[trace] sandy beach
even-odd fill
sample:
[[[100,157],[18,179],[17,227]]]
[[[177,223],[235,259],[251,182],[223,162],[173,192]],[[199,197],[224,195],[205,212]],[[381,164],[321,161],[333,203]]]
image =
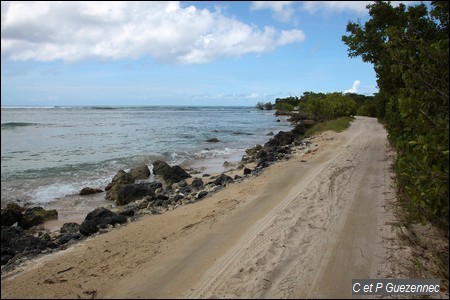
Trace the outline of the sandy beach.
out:
[[[297,151],[290,160],[278,162],[270,166],[260,175],[239,183],[234,183],[204,200],[177,208],[160,215],[148,216],[107,233],[89,238],[65,250],[30,261],[20,268],[2,276],[1,298],[335,298],[351,298],[351,278],[407,278],[393,261],[401,252],[392,253],[400,249],[393,241],[392,213],[388,213],[388,207],[395,197],[391,187],[392,181],[389,167],[391,163],[386,131],[375,118],[356,117],[349,129],[341,133],[327,131],[312,138],[311,152]]]

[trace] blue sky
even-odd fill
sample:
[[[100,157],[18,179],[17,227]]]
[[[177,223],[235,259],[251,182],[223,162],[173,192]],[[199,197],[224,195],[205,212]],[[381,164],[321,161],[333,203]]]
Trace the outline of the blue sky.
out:
[[[70,105],[227,105],[252,106],[259,102],[274,101],[276,97],[299,96],[305,91],[322,92],[349,91],[369,95],[377,91],[376,78],[372,65],[362,62],[360,58],[349,58],[341,37],[346,34],[346,25],[349,20],[365,22],[369,17],[365,7],[369,2],[313,2],[272,1],[238,2],[215,1],[205,2],[88,2],[1,2],[1,106]]]

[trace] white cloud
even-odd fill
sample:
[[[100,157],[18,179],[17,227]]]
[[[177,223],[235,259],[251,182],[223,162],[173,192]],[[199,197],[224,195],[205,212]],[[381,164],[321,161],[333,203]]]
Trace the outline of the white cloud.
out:
[[[280,46],[303,41],[305,36],[299,29],[279,31],[272,27],[265,27],[261,29],[224,15],[219,11],[210,11],[206,9],[198,9],[194,6],[182,7],[179,2],[120,2],[116,1],[100,2],[89,1],[77,2],[44,2],[19,2],[1,3],[1,44],[2,58],[21,61],[26,60],[48,61],[59,60],[70,62],[93,58],[107,60],[117,60],[125,58],[135,58],[150,56],[162,61],[185,64],[206,63],[222,57],[235,57],[250,53],[260,54],[271,51]]]
[[[253,1],[250,8],[252,10],[258,10],[267,9],[272,10],[275,19],[280,20],[278,21],[286,22],[290,21],[290,20],[294,13],[294,10],[291,5],[295,1]]]
[[[353,84],[352,88],[349,89],[344,91],[344,93],[357,93],[359,92],[359,88],[361,83],[361,81],[357,80],[355,80]]]
[[[357,13],[361,13],[363,14],[368,12],[366,5],[375,3],[373,1],[303,1],[302,8],[311,13],[321,12],[325,11],[326,12],[333,12],[352,11]],[[392,6],[397,6],[401,3],[407,5],[419,2],[420,1],[391,1]]]
[[[321,11],[335,11],[340,12],[345,10],[349,10],[361,13],[367,12],[366,7],[367,5],[373,3],[373,1],[303,1],[303,8],[311,13],[315,13]]]
[[[278,41],[278,45],[282,46],[288,44],[293,43],[297,41],[303,41],[305,40],[305,36],[303,32],[300,30],[294,30],[284,31],[284,29],[281,33],[281,35]]]

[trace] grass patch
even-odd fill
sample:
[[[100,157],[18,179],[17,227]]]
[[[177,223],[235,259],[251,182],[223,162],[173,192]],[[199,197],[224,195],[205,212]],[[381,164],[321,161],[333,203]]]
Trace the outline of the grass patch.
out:
[[[345,130],[350,126],[350,122],[354,120],[354,118],[348,117],[342,117],[335,119],[320,123],[319,123],[315,125],[311,128],[307,130],[305,134],[306,136],[310,136],[324,131],[331,130],[337,132],[341,132]]]

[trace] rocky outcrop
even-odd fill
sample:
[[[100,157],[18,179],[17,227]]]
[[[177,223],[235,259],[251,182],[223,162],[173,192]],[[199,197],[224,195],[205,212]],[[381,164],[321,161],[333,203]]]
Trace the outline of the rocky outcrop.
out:
[[[246,154],[251,157],[253,157],[262,149],[262,145],[259,144],[255,145],[255,146],[245,150]]]
[[[105,198],[108,200],[112,201],[116,201],[118,192],[119,189],[124,186],[128,184],[131,184],[135,182],[135,180],[133,176],[123,170],[119,170],[117,174],[114,177],[111,182],[105,189],[107,191],[106,194]]]
[[[304,134],[304,130],[301,130],[302,126],[303,125],[298,125],[293,131],[287,132],[281,131],[277,134],[264,145],[265,150],[266,149],[271,149],[275,147],[288,145],[293,143],[298,138],[303,134]]]
[[[25,210],[17,204],[13,203],[9,203],[5,209],[1,209],[1,226],[10,226],[21,221],[22,217],[22,212]]]
[[[21,219],[18,223],[19,226],[23,229],[28,229],[32,227],[43,223],[48,220],[57,219],[58,217],[58,212],[55,210],[46,210],[41,207],[34,207],[32,208],[26,209],[22,215]]]
[[[121,224],[127,222],[127,218],[124,216],[115,213],[105,208],[101,207],[97,208],[88,214],[85,219],[80,226],[80,231],[83,235],[88,236],[99,231],[100,228],[105,228],[109,225],[114,225],[118,223]]]
[[[158,160],[153,163],[153,171],[155,175],[161,176],[166,183],[166,184],[170,186],[174,183],[177,183],[184,179],[190,178],[191,176],[179,166],[177,165],[171,167],[166,163],[164,161]]]
[[[208,195],[208,192],[206,191],[202,191],[197,194],[197,199],[201,199]]]
[[[276,116],[284,115],[288,115],[288,116],[292,115],[292,112],[290,111],[285,110],[277,109],[275,113],[273,114]]]
[[[253,147],[249,148],[245,150],[246,153],[247,154],[242,157],[241,162],[245,163],[252,162],[255,160],[256,156],[261,149],[263,148],[262,145],[258,144]]]
[[[99,193],[103,192],[103,190],[99,188],[96,188],[86,187],[84,188],[80,191],[79,195],[89,195],[97,193]]]
[[[132,183],[134,183],[135,180],[132,175],[131,175],[123,170],[119,170],[118,172],[113,178],[111,182],[105,189],[107,191],[108,191],[115,186],[124,185]]]
[[[121,186],[117,189],[117,193],[114,196],[116,205],[122,206],[127,204],[135,200],[141,199],[147,196],[155,196],[155,190],[162,187],[162,184],[158,182],[153,182],[151,183],[145,183],[129,184]]]
[[[204,184],[202,179],[197,177],[195,178],[194,178],[191,184],[191,186],[193,189],[197,189],[201,188]]]
[[[146,179],[151,175],[150,171],[146,165],[142,165],[131,169],[129,173],[128,173],[123,170],[119,170],[110,183],[105,189],[107,191],[105,199],[113,201],[120,206],[125,205],[135,200],[141,199],[146,196],[153,196],[155,189],[159,188],[163,185],[157,182],[147,183],[134,183],[138,180]]]
[[[149,168],[145,164],[141,165],[131,169],[129,172],[130,175],[136,180],[141,180],[148,179],[151,174]]]
[[[81,226],[77,223],[73,222],[68,222],[70,223],[64,223],[60,229],[60,233],[62,234],[69,233],[76,233],[79,231],[80,227]]]
[[[57,237],[55,241],[57,245],[63,245],[66,247],[77,242],[78,241],[84,238],[84,235],[79,232],[71,232],[63,234],[62,234]]]
[[[81,226],[77,223],[73,222],[68,222],[70,223],[64,223],[60,230],[59,229],[60,235],[56,237],[55,242],[59,245],[65,245],[65,248],[66,247],[80,240],[84,237],[79,231]]]
[[[214,184],[220,186],[224,186],[228,185],[228,184],[233,182],[233,179],[229,176],[223,173],[221,175],[214,180]]]
[[[300,111],[298,112],[292,112],[289,114],[289,118],[286,120],[288,121],[295,124],[302,122],[305,120],[309,120],[310,118],[310,116]]]
[[[164,176],[162,175],[169,172],[170,172],[171,167],[165,162],[161,160],[157,160],[153,162],[153,171],[154,175]]]
[[[243,156],[241,161],[244,163],[257,162],[257,168],[264,168],[268,166],[273,162],[281,158],[287,157],[285,156],[291,153],[291,146],[299,143],[305,133],[305,127],[302,123],[298,123],[292,130],[288,132],[281,131],[272,138],[262,146],[261,145],[257,145],[253,147],[246,150],[246,155]]]
[[[48,249],[52,249],[57,248],[57,245],[54,243],[45,239],[37,238],[31,235],[24,232],[22,228],[18,227],[5,227],[1,226],[1,264],[3,265],[13,258],[17,255],[21,255],[22,256],[30,254],[37,254]]]

